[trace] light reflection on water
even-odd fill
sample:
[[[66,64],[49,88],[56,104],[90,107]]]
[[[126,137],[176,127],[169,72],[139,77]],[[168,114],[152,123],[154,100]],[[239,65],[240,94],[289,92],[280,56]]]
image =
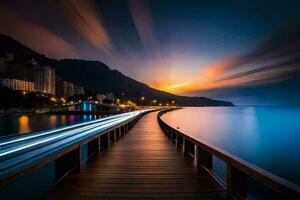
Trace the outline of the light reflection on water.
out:
[[[218,147],[271,172],[298,184],[300,184],[300,148],[298,147],[300,140],[300,107],[220,107],[212,108],[204,107],[202,108],[187,108],[170,112],[166,114],[162,117],[167,123],[180,128],[181,131],[189,134],[198,139]]]
[[[20,117],[19,117],[18,121],[19,125],[19,128],[18,132],[21,133],[31,132],[31,130],[29,126],[29,117],[24,115]]]
[[[85,121],[88,121],[101,118],[101,115],[52,115],[42,114],[40,115],[0,115],[0,137],[3,136],[15,134],[22,134],[39,131],[72,124]]]

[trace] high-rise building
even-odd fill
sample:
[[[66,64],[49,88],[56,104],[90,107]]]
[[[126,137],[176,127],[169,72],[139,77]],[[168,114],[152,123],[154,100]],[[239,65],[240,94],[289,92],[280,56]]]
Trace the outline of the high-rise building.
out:
[[[0,84],[3,88],[4,87],[14,90],[26,91],[31,92],[35,91],[35,87],[34,82],[27,81],[16,79],[11,79],[3,78],[5,79],[0,79]]]
[[[61,97],[67,98],[67,94],[68,84],[67,82],[63,80],[60,80],[56,82],[56,96]]]
[[[106,99],[113,101],[114,101],[115,97],[114,99],[114,94],[112,93],[106,93],[105,96],[106,94]]]
[[[84,91],[84,87],[83,86],[75,85],[73,87],[73,91],[74,95],[83,95],[86,93]]]
[[[67,97],[70,97],[74,95],[74,85],[70,82],[68,82],[67,91]]]
[[[61,97],[67,98],[66,94],[67,92],[68,83],[62,79],[59,75],[56,75],[56,87],[55,85],[56,89],[56,96]]]
[[[104,101],[107,97],[105,96],[107,95],[101,94],[100,93],[96,95],[96,98],[99,103],[99,104],[103,104],[103,99]]]
[[[62,79],[61,77],[57,76],[56,87],[56,95],[60,97],[68,98],[74,95],[75,94],[84,94],[84,90],[82,86],[77,86],[73,84]]]
[[[36,91],[44,93],[55,94],[55,69],[47,66],[43,67],[35,67],[34,70],[35,70],[34,77],[34,82],[36,87]]]

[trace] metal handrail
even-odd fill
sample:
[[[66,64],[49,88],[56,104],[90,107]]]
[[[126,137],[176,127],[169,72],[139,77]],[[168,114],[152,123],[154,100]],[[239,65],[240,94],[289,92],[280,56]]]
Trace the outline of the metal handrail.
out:
[[[0,181],[7,182],[14,177],[23,176],[25,171],[28,173],[36,169],[34,166],[40,167],[51,161],[66,154],[71,150],[80,147],[95,137],[99,137],[128,124],[138,118],[142,115],[153,110],[149,109],[147,110],[130,112],[109,117],[95,120],[55,129],[33,133],[28,136],[5,138],[0,141]]]
[[[234,180],[234,177],[231,177],[233,173],[240,177],[249,177],[253,178],[259,182],[288,198],[300,198],[300,186],[282,178],[271,173],[248,162],[238,157],[215,146],[207,143],[201,140],[197,139],[190,135],[182,132],[176,128],[169,125],[161,119],[161,116],[167,112],[175,110],[173,109],[168,109],[159,112],[158,117],[158,121],[167,134],[172,134],[176,136],[176,138],[181,137],[195,145],[195,149],[199,149],[202,153],[202,155],[215,156],[224,161],[227,165],[227,189],[230,194],[234,197],[238,199],[243,199],[245,194],[239,194],[239,191],[234,191],[235,186],[241,189],[241,184],[246,184],[245,180],[241,181],[244,178],[239,178],[239,181]],[[208,166],[207,163],[200,163],[207,171],[212,171],[211,166],[211,162]],[[233,184],[240,184],[239,187]],[[197,160],[197,152],[195,152],[196,158]],[[183,148],[186,148],[184,144],[183,143]],[[247,190],[245,185],[243,187]]]

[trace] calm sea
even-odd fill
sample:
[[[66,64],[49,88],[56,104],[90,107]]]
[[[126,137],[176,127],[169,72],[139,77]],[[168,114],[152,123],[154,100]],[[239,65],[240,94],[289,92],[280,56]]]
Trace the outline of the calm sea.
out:
[[[170,112],[166,114],[162,117],[167,123],[175,127],[179,127],[181,131],[189,134],[196,138],[218,147],[277,175],[300,185],[300,107],[202,107],[200,108],[186,108]]]
[[[99,115],[59,115],[39,114],[34,115],[0,115],[0,137],[15,134],[22,134],[44,130],[53,128],[72,124],[97,119],[102,117]]]

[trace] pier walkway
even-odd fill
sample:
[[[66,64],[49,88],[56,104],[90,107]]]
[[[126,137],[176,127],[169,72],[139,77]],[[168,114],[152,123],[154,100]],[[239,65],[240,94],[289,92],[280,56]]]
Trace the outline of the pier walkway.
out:
[[[157,121],[157,112],[152,112],[141,118],[138,122],[127,134],[114,144],[108,150],[103,152],[91,162],[81,169],[80,173],[71,172],[57,184],[46,194],[45,199],[146,199],[226,199],[226,190],[222,187],[208,174],[198,174],[192,160],[185,157],[181,151],[177,150],[164,134]]]

